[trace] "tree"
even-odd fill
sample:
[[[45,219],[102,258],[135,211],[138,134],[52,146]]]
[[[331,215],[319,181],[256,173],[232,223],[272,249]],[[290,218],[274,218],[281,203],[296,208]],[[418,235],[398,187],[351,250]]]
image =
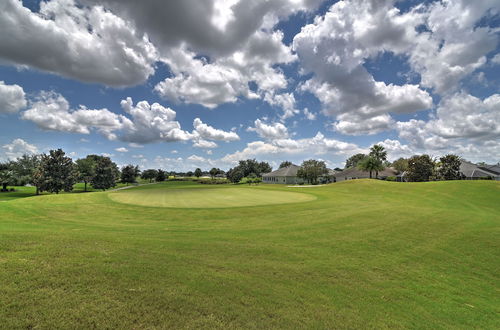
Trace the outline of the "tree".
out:
[[[392,163],[392,166],[399,174],[404,172],[408,170],[408,159],[402,158],[400,158],[398,159]]]
[[[165,181],[167,177],[166,172],[160,169],[159,170],[158,168],[157,173],[155,180],[158,182],[163,182]]]
[[[78,175],[78,179],[84,182],[84,190],[86,193],[87,189],[87,184],[91,182],[95,174],[96,160],[92,157],[88,157],[80,159],[79,159],[75,162]]]
[[[241,181],[243,179],[244,175],[241,169],[237,168],[231,168],[231,169],[227,171],[226,175],[229,180],[233,183],[237,183]]]
[[[408,165],[407,176],[409,181],[418,182],[428,181],[433,174],[435,163],[429,155],[416,155],[411,157],[408,161]]]
[[[369,177],[372,178],[372,173],[375,171],[378,175],[378,171],[383,170],[383,166],[382,162],[374,157],[370,156],[366,157],[366,158],[359,162],[357,166],[360,170],[369,172]]]
[[[195,174],[191,171],[188,171],[186,174],[187,177],[191,177]]]
[[[118,166],[108,157],[92,155],[94,157],[95,165],[94,171],[95,171],[94,175],[91,181],[92,188],[105,190],[116,186],[116,182],[119,177],[119,173]]]
[[[312,160],[307,160],[302,163],[301,167],[298,171],[297,174],[298,177],[303,179],[312,184],[317,184],[319,177],[328,173],[325,162],[311,159]]]
[[[28,183],[35,186],[38,194],[38,187],[35,183],[34,177],[35,171],[39,168],[41,160],[41,155],[28,155],[26,154],[11,162],[11,167],[14,173],[16,181],[16,185],[24,185]]]
[[[65,156],[63,149],[58,149],[56,150],[50,150],[49,155],[42,155],[41,163],[40,167],[42,178],[41,190],[57,194],[61,191],[69,192],[73,190],[73,186],[76,182],[76,174],[75,167],[71,158]]]
[[[294,164],[291,163],[293,162],[287,161],[283,161],[279,166],[280,170],[282,168],[288,167]]]
[[[198,178],[200,178],[202,175],[203,174],[201,169],[200,168],[196,168],[194,172],[194,175]]]
[[[218,168],[213,168],[209,171],[210,177],[211,175],[212,181],[219,173],[220,175],[222,171]]]
[[[440,158],[440,165],[437,172],[438,172],[439,177],[445,180],[457,180],[461,178],[460,168],[461,160],[459,156],[451,154],[449,154]]]
[[[121,182],[127,184],[131,183],[135,183],[138,175],[138,168],[135,166],[130,164],[123,167],[122,166],[121,173]]]
[[[149,180],[150,184],[152,181],[152,180],[156,178],[158,174],[158,171],[154,169],[148,169],[144,171],[143,170],[141,177],[142,179]]]
[[[360,161],[367,157],[367,155],[360,153],[359,153],[350,157],[346,160],[345,169],[349,168],[353,168],[357,166]]]
[[[9,163],[0,163],[0,183],[2,187],[1,191],[3,192],[8,191],[7,186],[12,184],[14,180],[14,174]]]
[[[256,177],[260,177],[263,174],[268,173],[272,171],[272,168],[269,163],[265,162],[260,162],[258,165],[258,173],[254,173],[258,176]]]
[[[374,158],[380,162],[381,166],[377,167],[377,169],[375,169],[376,174],[376,178],[378,178],[378,174],[379,170],[383,170],[384,168],[384,163],[387,159],[387,151],[385,151],[385,148],[381,145],[376,144],[376,145],[371,146],[369,156],[373,157]]]

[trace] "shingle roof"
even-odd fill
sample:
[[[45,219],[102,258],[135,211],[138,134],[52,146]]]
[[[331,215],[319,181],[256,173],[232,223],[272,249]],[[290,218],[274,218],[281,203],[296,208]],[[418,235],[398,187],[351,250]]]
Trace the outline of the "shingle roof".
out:
[[[290,166],[282,168],[279,169],[269,173],[264,174],[263,177],[272,177],[276,176],[285,177],[296,177],[297,175],[298,169],[300,169],[300,166],[294,165],[290,165]]]
[[[484,177],[491,176],[499,176],[500,172],[496,171],[498,166],[493,165],[493,166],[482,167],[467,161],[461,161],[460,170],[460,171],[465,177],[474,178]]]
[[[369,172],[367,171],[363,171],[355,167],[351,168],[349,168],[343,171],[336,173],[334,176],[339,178],[344,177],[367,178],[369,178]],[[378,176],[381,177],[396,176],[397,172],[393,169],[388,167],[383,170],[378,172]],[[372,177],[375,177],[375,170],[372,174]]]

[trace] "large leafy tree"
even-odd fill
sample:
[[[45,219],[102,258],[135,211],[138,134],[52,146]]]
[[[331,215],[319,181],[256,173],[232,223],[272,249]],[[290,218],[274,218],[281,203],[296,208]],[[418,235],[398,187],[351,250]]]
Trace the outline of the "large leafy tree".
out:
[[[435,164],[432,158],[428,155],[416,155],[411,157],[408,161],[408,165],[407,176],[409,181],[418,182],[429,181],[429,178],[433,175],[434,171]]]
[[[42,155],[41,164],[40,166],[42,178],[41,189],[42,191],[55,192],[57,195],[60,191],[64,191],[68,192],[73,190],[73,186],[76,181],[76,174],[75,167],[71,158],[66,156],[62,149],[55,150],[50,150],[49,155]]]
[[[360,161],[367,157],[367,155],[360,153],[359,153],[350,157],[346,160],[345,169],[349,168],[353,168],[357,166]]]
[[[384,165],[387,160],[387,152],[383,146],[381,145],[376,144],[371,147],[370,150],[369,156],[374,158],[379,161],[382,164],[381,169],[379,166],[375,171],[377,179],[378,177],[378,173],[379,171],[384,169]]]
[[[218,168],[212,168],[209,172],[210,175],[213,180],[218,174],[222,174],[222,171]]]
[[[377,178],[378,176],[378,171],[380,171],[384,169],[383,162],[378,159],[372,156],[369,156],[360,161],[357,166],[360,170],[369,172],[369,177],[372,178],[372,173],[375,172],[377,173]]]
[[[256,177],[260,177],[262,173],[268,173],[272,171],[272,167],[266,162],[258,162],[254,159],[246,159],[248,160],[243,160],[239,161],[239,165],[234,168],[242,171],[244,175],[244,177],[248,177],[253,173]]]
[[[461,160],[459,156],[453,154],[449,154],[439,158],[440,162],[438,172],[439,177],[445,180],[457,180],[461,178],[460,169]]]
[[[75,161],[77,171],[78,175],[78,179],[84,182],[84,190],[86,193],[87,189],[87,186],[92,180],[95,174],[96,161],[94,157],[87,157],[85,158],[79,159]]]
[[[37,187],[37,195],[38,193],[38,186],[35,184],[34,175],[40,165],[41,159],[41,155],[29,155],[25,154],[14,161],[10,163],[15,176],[17,184],[22,185],[29,183]]]
[[[118,174],[119,174],[118,166],[108,157],[93,155],[95,162],[94,175],[91,181],[92,188],[105,190],[116,186],[116,182],[119,178]]]
[[[237,183],[241,181],[244,177],[243,171],[240,168],[236,167],[237,168],[232,168],[226,172],[226,175],[229,180],[233,183]]]
[[[167,176],[165,171],[160,169],[159,170],[158,168],[157,173],[155,180],[158,182],[162,182],[166,180]]]
[[[144,171],[143,170],[141,177],[142,179],[149,180],[150,184],[152,181],[152,180],[156,178],[158,174],[158,171],[154,169],[148,169]]]
[[[280,170],[282,168],[290,167],[289,166],[293,165],[292,162],[288,161],[283,161],[279,166]]]
[[[135,183],[137,178],[138,174],[137,168],[133,165],[128,165],[122,167],[121,172],[121,182],[127,184],[131,183]]]
[[[11,164],[9,163],[0,163],[0,183],[2,187],[1,191],[3,192],[8,190],[7,188],[9,184],[10,186],[14,180],[14,173],[12,169],[11,168]]]
[[[307,160],[303,162],[300,169],[298,170],[297,175],[298,177],[303,179],[309,183],[313,184],[317,184],[319,177],[328,173],[328,171],[325,162],[312,159],[311,160]]]
[[[400,158],[398,159],[392,163],[392,166],[398,173],[402,173],[408,170],[408,159],[402,158]]]
[[[201,169],[200,168],[196,168],[194,172],[194,176],[196,176],[198,178],[202,176],[202,174],[203,174]]]

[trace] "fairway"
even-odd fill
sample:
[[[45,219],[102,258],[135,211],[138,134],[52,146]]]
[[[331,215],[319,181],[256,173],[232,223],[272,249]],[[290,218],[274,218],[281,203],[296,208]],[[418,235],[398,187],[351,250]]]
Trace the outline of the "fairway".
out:
[[[186,182],[167,182],[118,191],[17,197],[0,203],[0,329],[39,329],[108,328],[131,329],[198,328],[367,329],[500,329],[500,215],[500,182],[471,181],[400,183],[371,180],[353,180],[312,189],[277,185],[243,186],[209,186]],[[261,204],[244,207],[211,208],[232,195]],[[153,202],[178,208],[141,206],[137,204]],[[262,204],[270,199],[286,204]]]
[[[148,189],[140,189],[136,188],[119,191],[109,194],[109,197],[116,202],[146,206],[180,208],[220,208],[237,207],[305,202],[317,199],[314,195],[303,193],[267,190],[249,187],[235,188],[199,188],[201,187],[180,189],[170,188],[165,185],[156,185]]]

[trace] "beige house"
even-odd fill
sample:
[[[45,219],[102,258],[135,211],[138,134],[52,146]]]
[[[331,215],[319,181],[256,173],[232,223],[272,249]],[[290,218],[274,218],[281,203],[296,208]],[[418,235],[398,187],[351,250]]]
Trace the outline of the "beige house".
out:
[[[262,178],[263,183],[286,184],[298,184],[305,183],[303,179],[297,177],[297,173],[301,166],[294,165],[290,165],[290,166],[282,168],[272,172],[264,174]]]

